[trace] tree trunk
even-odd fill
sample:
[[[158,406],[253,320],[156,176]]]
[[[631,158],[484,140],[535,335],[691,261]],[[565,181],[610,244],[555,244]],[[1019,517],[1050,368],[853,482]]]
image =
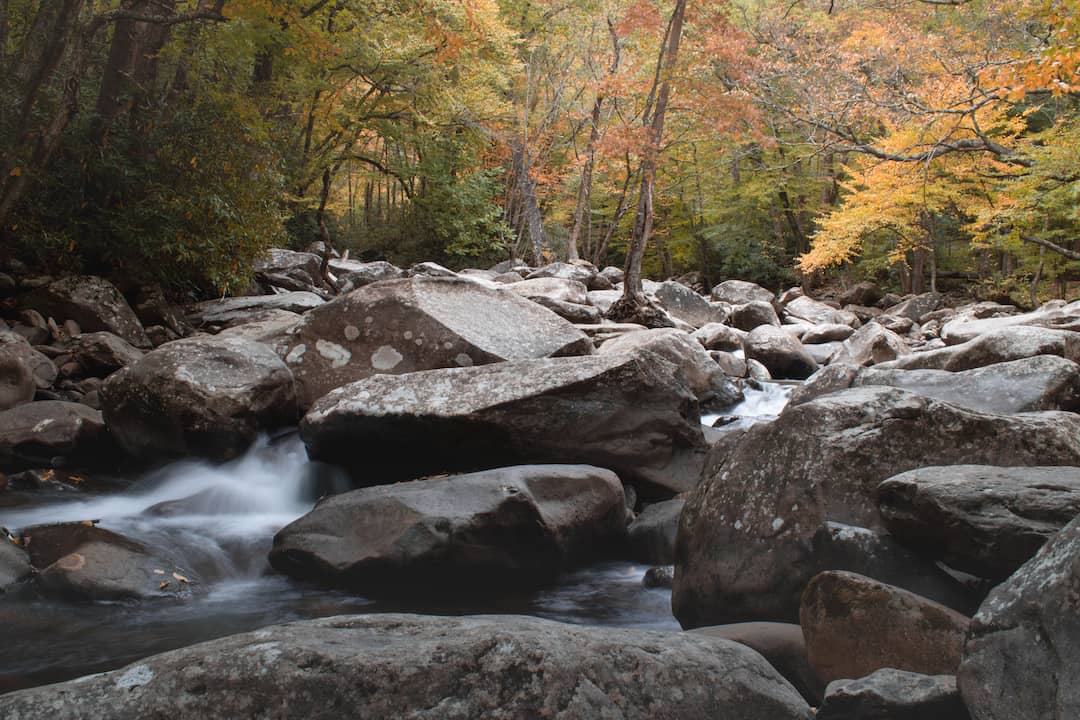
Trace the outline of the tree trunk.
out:
[[[666,45],[660,62],[659,85],[649,131],[649,136],[641,167],[641,179],[636,216],[626,263],[623,296],[610,310],[613,315],[633,316],[647,304],[642,287],[642,263],[646,247],[651,234],[654,215],[653,198],[658,158],[661,147],[666,111],[671,92],[671,79],[677,64],[687,0],[677,0],[671,18]]]
[[[536,183],[530,176],[530,171],[526,148],[520,139],[515,139],[512,145],[512,170],[515,180],[516,192],[523,217],[523,225],[533,252],[533,261],[538,265],[543,263],[543,250],[547,243],[540,210],[536,196]]]

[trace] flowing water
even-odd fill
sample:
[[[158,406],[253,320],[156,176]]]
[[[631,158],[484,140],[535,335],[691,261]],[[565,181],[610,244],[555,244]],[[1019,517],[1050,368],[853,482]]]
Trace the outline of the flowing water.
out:
[[[261,441],[240,459],[219,465],[196,461],[177,462],[150,474],[123,489],[78,493],[75,499],[52,498],[29,507],[0,507],[0,525],[16,530],[38,524],[88,520],[132,538],[172,558],[203,581],[206,591],[183,602],[163,601],[136,603],[70,603],[39,596],[31,586],[0,598],[0,623],[5,635],[0,661],[0,693],[123,666],[147,655],[276,623],[350,613],[396,611],[444,614],[519,613],[582,624],[674,630],[680,627],[670,613],[670,590],[642,587],[645,565],[622,562],[602,563],[565,574],[549,589],[500,595],[467,603],[430,596],[412,603],[384,602],[316,587],[271,573],[266,560],[275,531],[312,508],[318,496],[347,489],[348,481],[333,469],[310,462],[297,435]],[[739,422],[759,422],[777,414],[787,400],[789,389],[769,384],[747,392],[747,399],[724,415],[740,418]],[[701,419],[706,425],[719,420],[718,416]]]

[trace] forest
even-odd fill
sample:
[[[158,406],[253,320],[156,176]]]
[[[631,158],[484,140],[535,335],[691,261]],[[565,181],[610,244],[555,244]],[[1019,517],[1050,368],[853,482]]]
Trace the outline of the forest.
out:
[[[737,277],[770,287],[873,280],[902,293],[961,287],[977,297],[1030,304],[1067,295],[1080,270],[1078,219],[1080,13],[1072,0],[191,0],[0,0],[0,232],[6,253],[30,265],[162,285],[186,299],[244,292],[254,260],[269,247],[306,248],[321,239],[361,260],[385,259],[401,265],[432,259],[455,269],[519,257],[535,264],[576,258],[634,270],[627,277],[674,277],[695,271],[706,285]]]

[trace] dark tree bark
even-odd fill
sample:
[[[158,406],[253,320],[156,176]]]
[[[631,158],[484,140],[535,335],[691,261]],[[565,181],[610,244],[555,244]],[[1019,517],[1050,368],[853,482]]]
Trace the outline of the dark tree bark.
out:
[[[515,139],[512,144],[512,173],[514,177],[515,190],[522,214],[524,230],[532,249],[533,259],[536,264],[541,264],[543,260],[542,253],[547,244],[546,236],[536,194],[536,182],[530,177],[530,165],[524,143],[519,139]]]

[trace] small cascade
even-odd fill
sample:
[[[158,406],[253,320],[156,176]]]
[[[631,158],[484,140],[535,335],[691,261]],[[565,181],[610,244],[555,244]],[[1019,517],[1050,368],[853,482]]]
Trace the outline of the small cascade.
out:
[[[722,413],[702,414],[701,423],[710,427],[722,425],[727,426],[746,426],[773,420],[781,413],[788,403],[795,386],[794,384],[773,382],[760,382],[757,387],[747,387],[744,391],[744,400]]]

